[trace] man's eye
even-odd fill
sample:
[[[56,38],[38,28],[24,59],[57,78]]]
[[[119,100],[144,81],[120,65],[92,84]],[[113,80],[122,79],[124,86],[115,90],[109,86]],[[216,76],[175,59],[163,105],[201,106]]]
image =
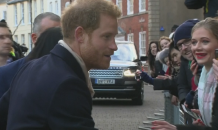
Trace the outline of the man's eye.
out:
[[[105,38],[108,38],[106,39],[110,38],[110,35],[106,35]]]

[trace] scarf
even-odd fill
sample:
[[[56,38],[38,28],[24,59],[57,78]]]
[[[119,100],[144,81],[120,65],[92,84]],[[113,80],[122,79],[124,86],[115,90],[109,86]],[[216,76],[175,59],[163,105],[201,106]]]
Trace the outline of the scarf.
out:
[[[85,76],[87,85],[92,97],[94,96],[94,92],[91,81],[89,77],[89,74],[86,67],[84,62],[82,58],[71,49],[68,45],[69,44],[66,44],[62,39],[61,41],[60,39],[59,44],[68,50],[75,58],[80,65]]]

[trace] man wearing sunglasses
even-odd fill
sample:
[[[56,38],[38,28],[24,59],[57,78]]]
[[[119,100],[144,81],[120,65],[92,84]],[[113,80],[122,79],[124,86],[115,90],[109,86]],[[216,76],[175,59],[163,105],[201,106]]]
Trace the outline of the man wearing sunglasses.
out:
[[[7,25],[5,23],[1,22],[0,23],[0,66],[6,65],[7,63],[8,58],[9,60],[9,55],[12,49],[12,36]]]

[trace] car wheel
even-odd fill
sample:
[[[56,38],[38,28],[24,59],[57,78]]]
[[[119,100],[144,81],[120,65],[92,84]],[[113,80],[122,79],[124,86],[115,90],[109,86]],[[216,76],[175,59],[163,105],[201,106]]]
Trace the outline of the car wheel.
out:
[[[141,83],[141,87],[139,92],[138,90],[138,97],[133,99],[132,100],[134,104],[139,105],[143,105],[144,97],[144,83]]]

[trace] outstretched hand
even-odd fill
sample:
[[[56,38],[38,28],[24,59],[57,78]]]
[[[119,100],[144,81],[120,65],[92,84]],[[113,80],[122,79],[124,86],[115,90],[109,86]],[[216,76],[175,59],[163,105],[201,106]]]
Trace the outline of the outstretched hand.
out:
[[[151,129],[154,130],[177,130],[176,126],[172,125],[169,123],[165,121],[154,121],[153,120]]]
[[[142,72],[141,71],[137,69],[135,73],[137,75],[135,76],[140,76]],[[140,81],[140,79],[135,79],[138,81]]]

